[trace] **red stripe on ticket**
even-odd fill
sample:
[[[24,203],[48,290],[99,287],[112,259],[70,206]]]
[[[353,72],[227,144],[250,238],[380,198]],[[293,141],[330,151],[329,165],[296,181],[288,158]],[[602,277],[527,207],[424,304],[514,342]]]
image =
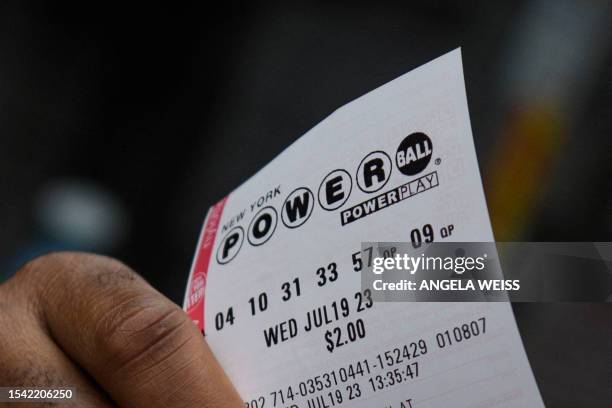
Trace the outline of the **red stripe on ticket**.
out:
[[[226,201],[229,197],[225,197],[210,209],[200,236],[195,258],[192,267],[185,310],[190,317],[202,332],[204,332],[205,326],[205,290],[210,260],[213,250],[217,231]]]

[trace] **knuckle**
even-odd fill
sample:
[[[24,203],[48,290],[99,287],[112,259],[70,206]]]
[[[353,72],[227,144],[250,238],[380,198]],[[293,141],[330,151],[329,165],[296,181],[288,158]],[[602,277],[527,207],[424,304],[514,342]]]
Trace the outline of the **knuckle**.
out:
[[[127,266],[116,259],[94,254],[77,252],[52,252],[36,257],[29,261],[20,268],[12,279],[12,284],[16,286],[18,290],[31,294],[41,294],[41,290],[45,292],[57,290],[63,292],[67,289],[76,290],[84,285],[94,285],[101,289],[113,287],[133,281],[138,275]]]
[[[111,286],[119,286],[123,284],[133,282],[139,275],[131,269],[131,268],[120,261],[112,258],[103,258],[103,260],[98,259],[97,264],[104,266],[101,268],[96,268],[95,273],[95,283],[102,288],[105,288]]]
[[[83,257],[94,256],[87,254],[82,254],[74,252],[50,252],[35,257],[26,262],[17,272],[16,276],[29,275],[37,273],[42,270],[51,269],[57,270],[58,269],[63,269],[63,267],[72,263],[76,257]]]
[[[40,289],[45,287],[60,271],[65,270],[64,266],[68,263],[70,257],[68,253],[48,253],[31,259],[22,265],[9,280],[0,286],[0,295],[2,310],[6,312],[13,311],[27,312],[29,314],[38,314],[39,307]],[[11,307],[3,307],[9,305]]]
[[[191,322],[180,308],[168,302],[162,301],[156,296],[137,294],[112,307],[100,320],[97,326],[95,337],[99,348],[108,358],[106,362],[108,370],[115,372],[126,370],[131,372],[144,370],[157,365],[172,358],[174,354],[190,341],[193,335]]]
[[[33,316],[47,329],[47,310],[62,311],[74,318],[74,321],[90,319],[107,309],[109,300],[115,298],[117,293],[132,296],[139,293],[138,286],[132,284],[138,275],[123,263],[112,258],[93,254],[76,252],[52,252],[32,259],[22,266],[13,277],[0,288],[8,296],[0,296],[0,306],[3,298],[16,309],[27,312],[23,315]]]
[[[69,276],[85,274],[90,272],[96,276],[110,269],[123,270],[127,272],[129,268],[114,259],[94,254],[77,252],[51,252],[46,254],[35,257],[24,264],[15,274],[14,279],[20,284],[24,284],[32,285],[41,282],[46,282],[58,276]]]
[[[32,283],[36,281],[37,276],[50,269],[56,269],[61,263],[64,258],[64,255],[59,253],[48,253],[36,257],[29,260],[19,268],[9,282],[20,287],[29,287]]]

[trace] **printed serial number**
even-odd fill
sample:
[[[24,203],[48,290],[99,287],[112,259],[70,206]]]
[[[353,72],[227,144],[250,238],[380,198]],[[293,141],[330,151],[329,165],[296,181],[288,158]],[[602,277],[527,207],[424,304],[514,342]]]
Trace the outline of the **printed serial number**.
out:
[[[74,395],[74,391],[71,389],[59,389],[27,388],[5,388],[3,400],[61,400],[72,399]]]

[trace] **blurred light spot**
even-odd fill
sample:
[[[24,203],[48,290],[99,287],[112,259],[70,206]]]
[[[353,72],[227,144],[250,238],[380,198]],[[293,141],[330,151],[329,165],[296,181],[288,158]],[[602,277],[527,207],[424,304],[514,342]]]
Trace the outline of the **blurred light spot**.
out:
[[[37,201],[36,215],[44,234],[51,239],[83,249],[103,251],[115,249],[125,240],[128,230],[128,215],[119,200],[113,193],[85,180],[65,179],[52,181],[42,189]]]

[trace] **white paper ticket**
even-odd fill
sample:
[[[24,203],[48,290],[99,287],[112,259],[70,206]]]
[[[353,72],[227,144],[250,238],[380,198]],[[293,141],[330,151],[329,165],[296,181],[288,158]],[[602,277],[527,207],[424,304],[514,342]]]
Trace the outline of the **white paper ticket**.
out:
[[[209,344],[249,408],[297,407],[304,408],[350,407],[536,407],[543,406],[509,303],[444,303],[372,302],[370,291],[360,288],[361,242],[389,241],[408,242],[424,236],[438,241],[494,241],[472,138],[459,48],[396,79],[335,111],[232,193],[210,209],[198,245],[187,288],[184,308],[204,333]]]

